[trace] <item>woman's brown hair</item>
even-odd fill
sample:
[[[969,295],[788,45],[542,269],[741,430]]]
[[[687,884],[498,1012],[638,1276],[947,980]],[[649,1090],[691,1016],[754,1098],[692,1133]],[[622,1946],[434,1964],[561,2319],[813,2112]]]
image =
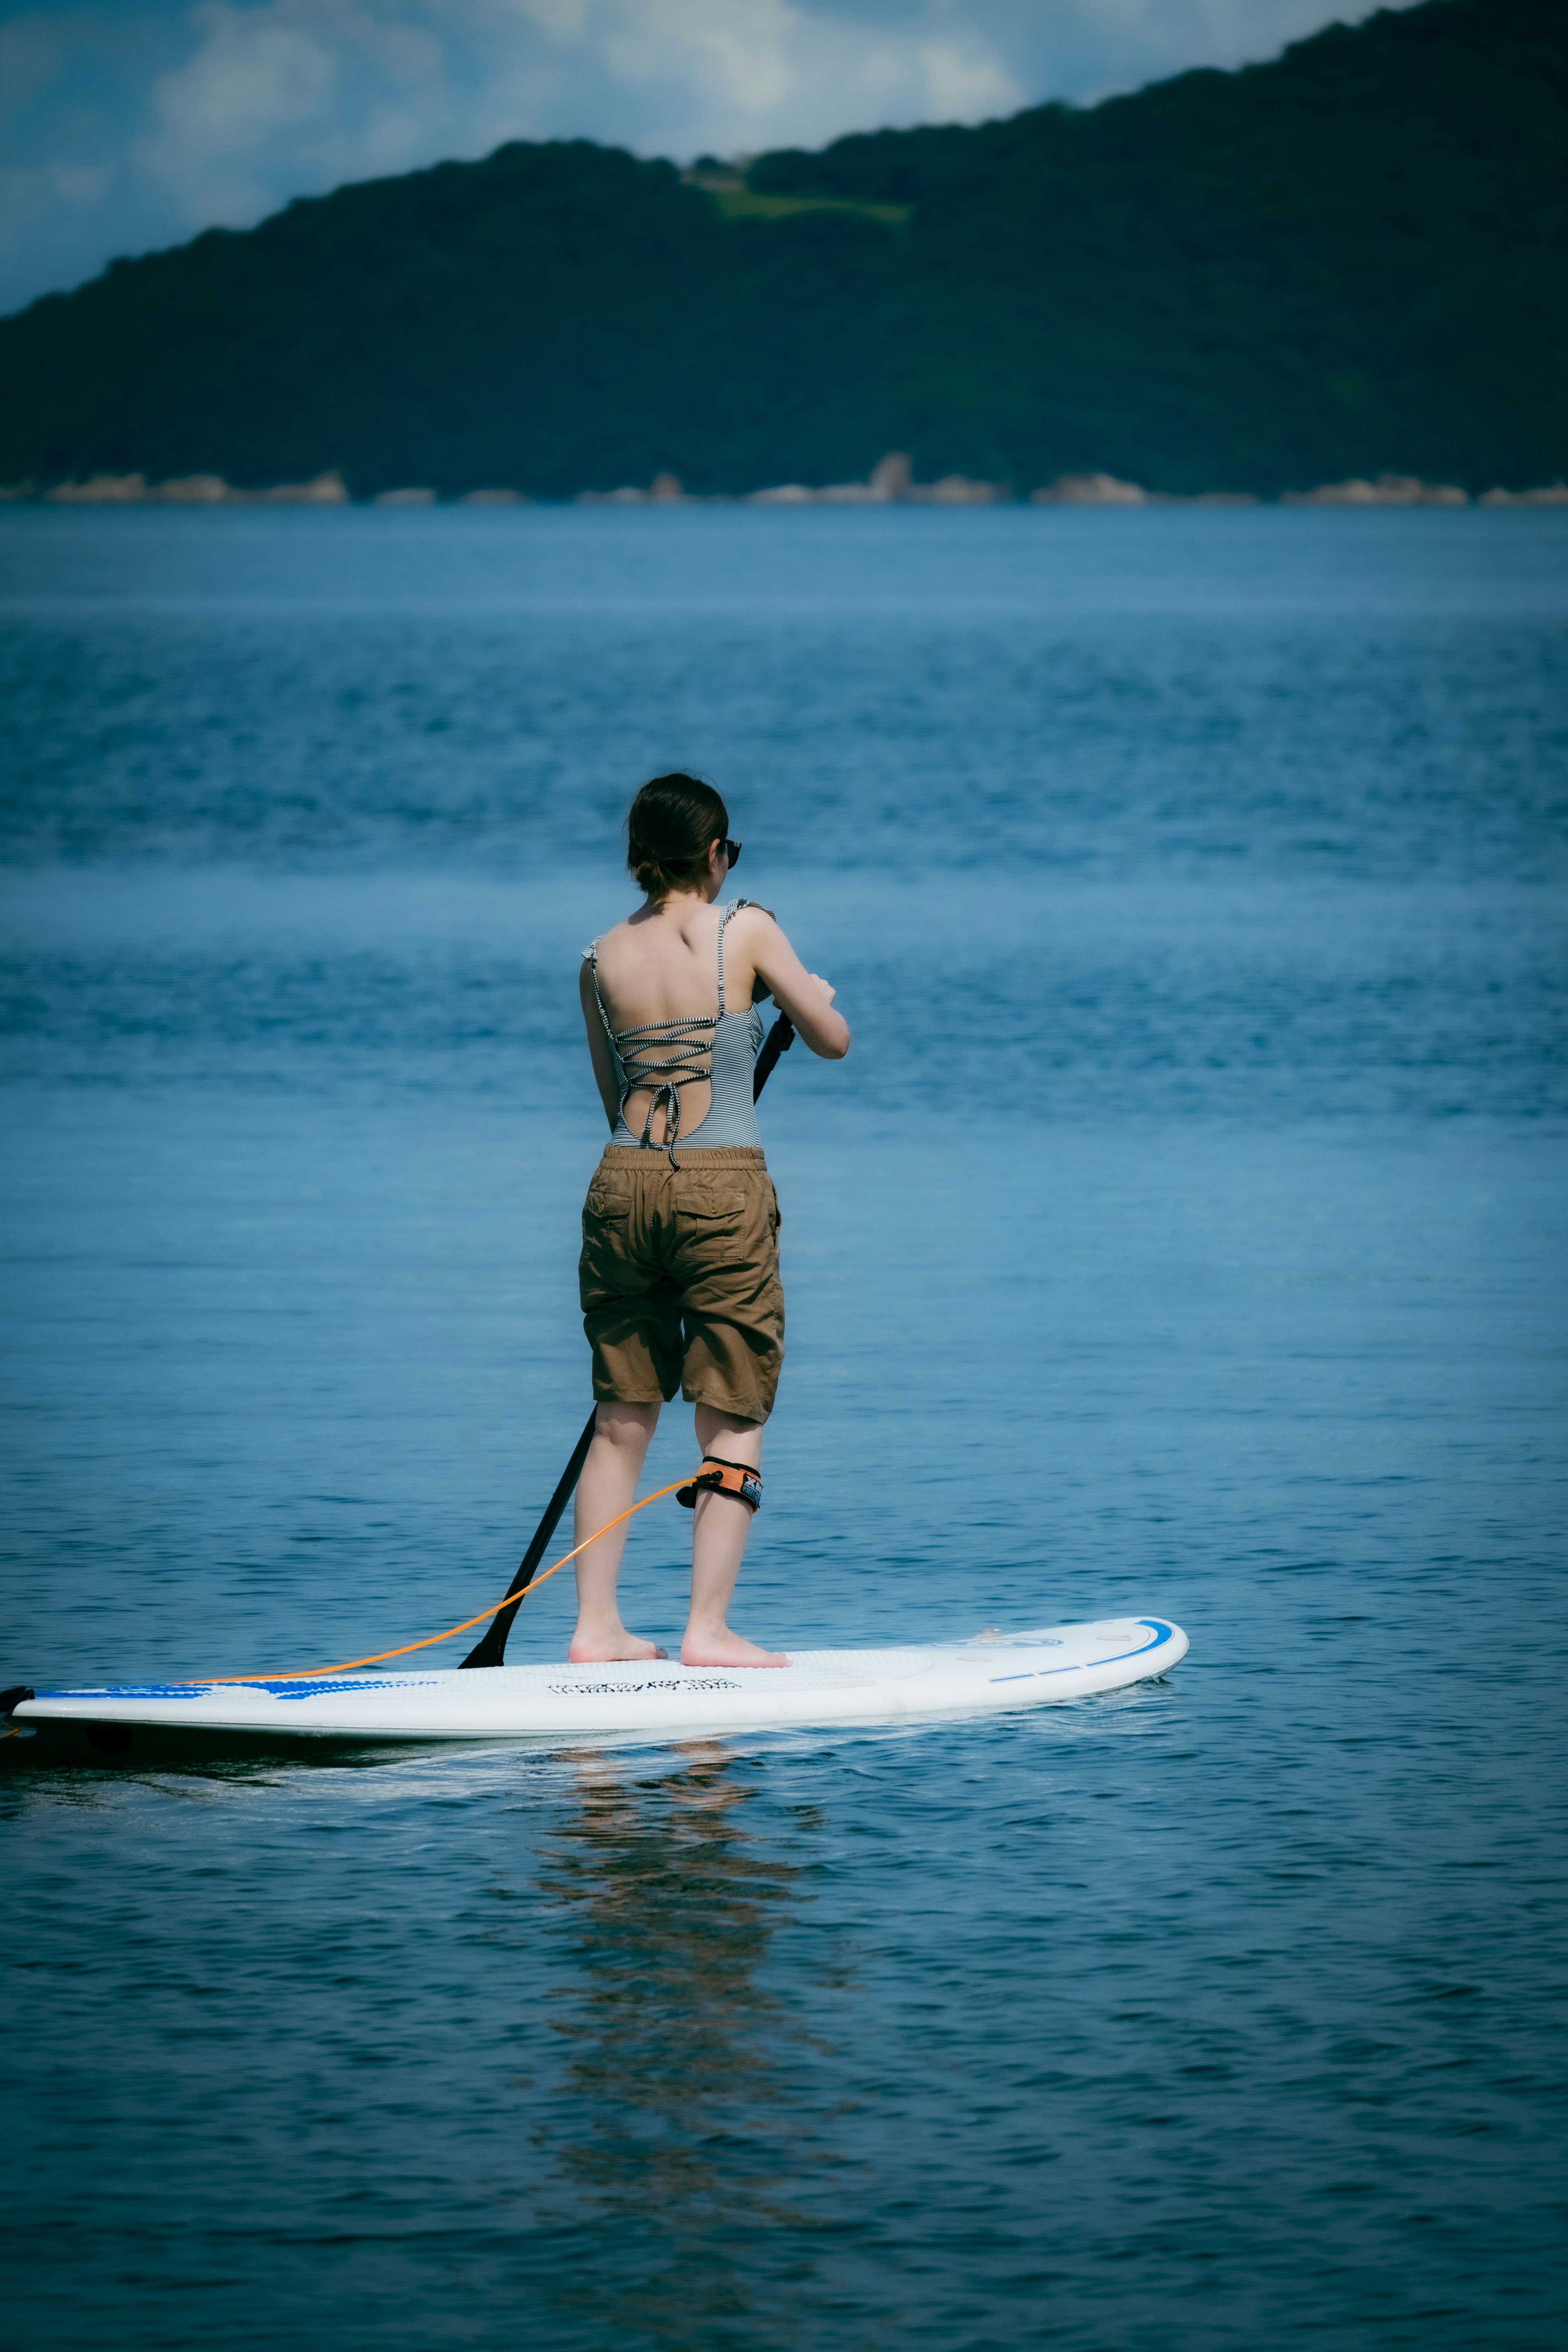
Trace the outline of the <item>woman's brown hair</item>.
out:
[[[660,901],[675,889],[693,887],[708,872],[711,845],[728,835],[729,816],[723,799],[710,783],[679,771],[650,780],[636,795],[627,817],[627,866],[648,898]]]

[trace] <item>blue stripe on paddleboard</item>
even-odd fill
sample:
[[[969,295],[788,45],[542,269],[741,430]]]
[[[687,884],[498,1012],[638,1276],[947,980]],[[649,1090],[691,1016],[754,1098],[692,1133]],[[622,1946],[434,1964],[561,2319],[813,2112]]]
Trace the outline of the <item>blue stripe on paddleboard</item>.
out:
[[[1106,1659],[1080,1661],[1075,1665],[1066,1665],[989,1678],[993,1684],[1019,1679],[1044,1678],[1068,1672],[1080,1671],[1087,1664],[1119,1663],[1143,1654],[1173,1638],[1173,1627],[1160,1621],[1142,1620],[1135,1622],[1151,1628],[1152,1639],[1131,1650]]]
[[[205,1700],[223,1689],[255,1689],[281,1699],[302,1699],[318,1694],[424,1687],[436,1678],[378,1678],[336,1681],[324,1679],[281,1680],[243,1679],[226,1683],[122,1685],[41,1690],[36,1693],[37,1699],[77,1698],[109,1700],[130,1699]]]

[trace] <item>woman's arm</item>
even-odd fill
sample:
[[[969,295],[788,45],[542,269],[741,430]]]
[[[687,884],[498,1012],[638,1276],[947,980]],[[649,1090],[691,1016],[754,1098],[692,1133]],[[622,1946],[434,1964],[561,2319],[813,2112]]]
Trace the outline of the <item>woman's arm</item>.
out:
[[[597,997],[593,971],[585,959],[580,970],[580,997],[584,1013],[594,1074],[611,1129],[618,1123],[620,1101],[616,1068]]]
[[[825,1058],[840,1059],[849,1051],[851,1034],[846,1019],[833,1008],[836,991],[824,980],[805,969],[775,919],[761,908],[747,909],[743,919],[753,930],[746,944],[752,950],[754,969],[812,1052]]]

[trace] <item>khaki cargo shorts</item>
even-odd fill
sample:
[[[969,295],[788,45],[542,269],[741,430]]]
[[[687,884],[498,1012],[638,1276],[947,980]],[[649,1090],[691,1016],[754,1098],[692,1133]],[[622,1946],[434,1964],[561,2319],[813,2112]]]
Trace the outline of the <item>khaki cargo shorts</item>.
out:
[[[592,1179],[584,1207],[580,1291],[585,1330],[593,1350],[593,1392],[597,1401],[643,1404],[670,1401],[677,1392],[742,1420],[763,1423],[773,1410],[784,1355],[784,1307],[778,1254],[779,1208],[762,1150],[752,1147],[689,1148],[676,1170],[663,1151],[609,1146]]]

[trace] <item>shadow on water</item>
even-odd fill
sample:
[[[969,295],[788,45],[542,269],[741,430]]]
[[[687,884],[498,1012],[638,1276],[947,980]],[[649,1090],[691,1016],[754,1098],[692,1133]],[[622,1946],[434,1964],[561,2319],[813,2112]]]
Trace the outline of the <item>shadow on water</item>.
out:
[[[780,2284],[812,2274],[811,2237],[836,2226],[820,2209],[829,2182],[842,2199],[860,2172],[826,2146],[822,2074],[834,2051],[770,1974],[775,1944],[801,1927],[809,1872],[747,1829],[746,1810],[760,1795],[757,1761],[707,1741],[682,1747],[679,1769],[645,1778],[632,1760],[595,1752],[577,1759],[579,1809],[563,1821],[540,1859],[539,1890],[555,1907],[575,1986],[569,2011],[552,2021],[566,2052],[555,2126],[539,2133],[559,2190],[574,2191],[573,2222],[584,2256],[548,2299],[595,2340],[671,2346],[771,2343],[782,2323]],[[832,1952],[818,1951],[804,1974],[822,1990],[844,1979]],[[819,1832],[817,1808],[805,1807],[796,1823],[804,1837]],[[798,1958],[788,1980],[801,1986]]]
[[[116,1781],[167,1773],[221,1780],[269,1782],[289,1769],[364,1769],[398,1764],[411,1753],[411,1745],[322,1738],[285,1741],[204,1730],[194,1732],[139,1725],[132,1727],[46,1721],[37,1727],[20,1726],[0,1735],[0,1788],[27,1784],[40,1789],[74,1777]]]

